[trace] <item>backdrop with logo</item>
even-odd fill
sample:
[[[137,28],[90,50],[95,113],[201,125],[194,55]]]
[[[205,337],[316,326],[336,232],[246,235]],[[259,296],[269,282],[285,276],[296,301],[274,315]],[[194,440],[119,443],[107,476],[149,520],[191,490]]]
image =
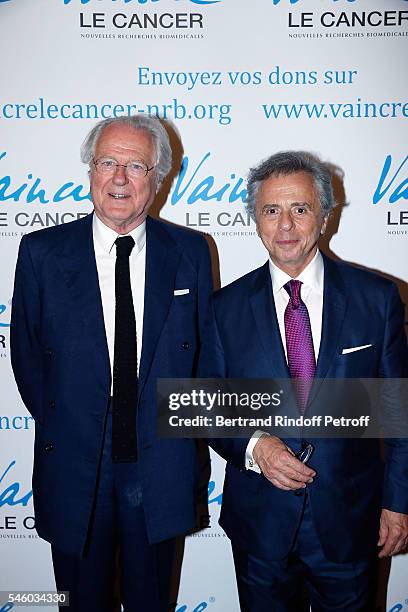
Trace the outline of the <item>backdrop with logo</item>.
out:
[[[315,151],[333,166],[336,197],[339,205],[322,249],[341,258],[370,268],[397,279],[403,296],[407,278],[406,251],[408,228],[408,159],[406,141],[408,106],[406,79],[408,1],[402,0],[169,0],[0,0],[1,95],[0,186],[0,519],[1,557],[0,590],[54,590],[49,545],[37,537],[34,526],[31,486],[33,422],[23,406],[14,383],[9,360],[9,328],[14,267],[20,238],[26,233],[77,219],[91,210],[87,170],[79,161],[79,146],[87,132],[98,119],[138,112],[158,114],[174,123],[182,141],[173,135],[177,166],[155,211],[163,218],[208,234],[216,258],[214,268],[222,286],[263,263],[267,255],[244,208],[247,169],[271,153],[288,148]],[[217,524],[222,499],[223,463],[213,455],[208,497],[212,525],[187,538],[177,612],[235,612],[238,607],[229,542]],[[387,611],[408,610],[407,559],[401,556],[392,562],[387,599]],[[14,608],[3,593],[0,597],[0,612]]]

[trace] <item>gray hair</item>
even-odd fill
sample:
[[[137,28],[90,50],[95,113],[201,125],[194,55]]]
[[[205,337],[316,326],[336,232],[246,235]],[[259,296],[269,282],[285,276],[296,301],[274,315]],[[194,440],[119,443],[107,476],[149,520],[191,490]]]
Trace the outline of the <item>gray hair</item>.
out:
[[[136,130],[143,130],[151,135],[155,144],[156,160],[155,166],[158,188],[170,171],[172,163],[172,152],[167,132],[158,118],[153,116],[139,114],[137,115],[116,117],[103,120],[97,123],[87,135],[81,147],[81,160],[83,163],[90,164],[94,157],[98,141],[104,129],[111,125],[123,125],[128,126]]]
[[[283,176],[304,171],[312,177],[316,191],[319,197],[321,211],[324,217],[336,206],[332,186],[332,177],[327,165],[322,162],[318,157],[308,152],[302,151],[283,151],[275,154],[264,160],[257,166],[250,169],[247,181],[247,189],[248,193],[247,197],[246,210],[255,221],[256,198],[257,192],[262,182],[273,176]]]

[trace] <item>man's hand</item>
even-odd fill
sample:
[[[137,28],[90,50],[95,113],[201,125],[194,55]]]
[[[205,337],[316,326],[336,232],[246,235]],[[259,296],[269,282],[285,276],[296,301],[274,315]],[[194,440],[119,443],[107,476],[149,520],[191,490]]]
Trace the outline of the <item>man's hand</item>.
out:
[[[280,489],[288,491],[295,490],[306,487],[306,483],[311,483],[316,473],[297,459],[294,455],[279,438],[271,436],[264,436],[259,439],[254,448],[253,453],[253,458],[259,466],[264,476],[275,486]]]
[[[391,511],[386,509],[382,509],[380,520],[379,539],[377,546],[382,547],[378,556],[381,558],[394,555],[402,552],[408,548],[408,515]]]

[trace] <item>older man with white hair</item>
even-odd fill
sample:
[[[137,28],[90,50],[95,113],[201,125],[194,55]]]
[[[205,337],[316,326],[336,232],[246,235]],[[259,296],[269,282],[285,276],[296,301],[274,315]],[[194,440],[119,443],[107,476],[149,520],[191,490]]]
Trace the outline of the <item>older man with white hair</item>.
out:
[[[12,366],[23,401],[34,418],[36,427],[33,485],[36,525],[39,535],[51,543],[57,590],[70,591],[70,610],[77,612],[114,612],[115,559],[119,559],[121,580],[120,597],[126,612],[163,612],[168,609],[175,536],[194,528],[198,470],[196,447],[193,440],[158,440],[156,433],[156,378],[195,376],[203,324],[212,287],[209,252],[202,236],[149,217],[148,212],[171,165],[171,150],[166,130],[157,118],[140,115],[104,120],[94,127],[82,146],[82,160],[88,164],[94,213],[78,221],[32,233],[22,238],[16,270],[11,329]]]

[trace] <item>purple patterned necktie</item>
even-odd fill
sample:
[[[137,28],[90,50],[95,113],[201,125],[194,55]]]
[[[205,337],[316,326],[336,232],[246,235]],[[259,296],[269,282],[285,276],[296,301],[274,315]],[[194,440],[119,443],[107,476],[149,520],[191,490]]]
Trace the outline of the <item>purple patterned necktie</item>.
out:
[[[291,378],[295,379],[295,386],[300,412],[303,413],[305,409],[315,373],[316,367],[313,343],[309,315],[307,308],[300,296],[301,281],[295,280],[291,280],[284,285],[285,290],[289,293],[290,299],[284,313],[284,318],[286,338],[287,356],[289,369]]]

